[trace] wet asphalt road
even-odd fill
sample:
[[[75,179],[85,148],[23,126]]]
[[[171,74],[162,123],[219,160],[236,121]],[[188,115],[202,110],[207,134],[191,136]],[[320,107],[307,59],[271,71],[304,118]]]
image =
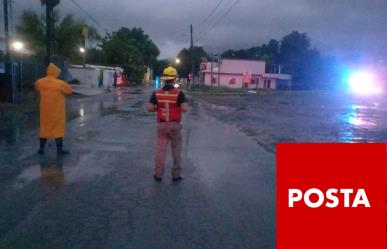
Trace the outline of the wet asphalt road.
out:
[[[385,143],[387,139],[387,95],[357,95],[346,92],[322,91],[260,91],[255,94],[241,96],[235,95],[201,95],[196,97],[203,100],[210,113],[223,122],[236,126],[244,133],[271,152],[275,153],[276,145],[279,142],[343,142],[347,143],[368,142],[380,142]]]
[[[49,143],[45,157],[35,155],[38,134],[36,129],[18,136],[16,143],[2,143],[3,155],[13,160],[2,160],[0,167],[0,248],[142,248],[275,248],[275,157],[235,128],[218,121],[207,115],[199,102],[190,103],[194,106],[184,119],[183,173],[185,180],[177,184],[171,183],[170,170],[171,162],[169,158],[166,174],[162,183],[155,183],[152,178],[155,129],[155,116],[145,112],[145,105],[150,94],[150,89],[122,88],[110,93],[88,98],[74,98],[69,101],[69,117],[65,146],[71,150],[71,155],[60,158],[56,157],[54,142]]]

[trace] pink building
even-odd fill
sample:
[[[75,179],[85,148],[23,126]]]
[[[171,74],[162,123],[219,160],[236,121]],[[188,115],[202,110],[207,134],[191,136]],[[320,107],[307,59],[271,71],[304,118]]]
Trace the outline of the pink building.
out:
[[[227,59],[221,59],[220,63],[216,62],[205,62],[201,64],[201,77],[205,85],[212,86],[223,86],[237,88],[266,89],[290,88],[291,84],[291,75],[283,74],[270,74],[265,72],[266,66],[266,62],[257,60]]]

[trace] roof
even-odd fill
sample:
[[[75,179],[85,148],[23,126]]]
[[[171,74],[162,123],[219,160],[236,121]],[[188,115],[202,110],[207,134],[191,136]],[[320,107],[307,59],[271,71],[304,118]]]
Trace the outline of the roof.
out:
[[[223,58],[220,60],[226,60],[241,61],[251,61],[258,62],[262,62],[266,63],[267,62],[263,60],[251,59],[246,59],[230,58]]]

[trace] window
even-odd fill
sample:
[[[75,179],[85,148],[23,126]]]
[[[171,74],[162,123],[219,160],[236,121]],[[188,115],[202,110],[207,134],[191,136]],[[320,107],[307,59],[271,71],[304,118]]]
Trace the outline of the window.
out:
[[[211,82],[212,84],[216,84],[217,82],[217,78],[213,77]]]
[[[264,82],[264,88],[269,89],[271,88],[271,80],[267,79],[265,79]]]
[[[235,84],[236,83],[236,79],[234,78],[230,78],[229,80],[229,84]]]

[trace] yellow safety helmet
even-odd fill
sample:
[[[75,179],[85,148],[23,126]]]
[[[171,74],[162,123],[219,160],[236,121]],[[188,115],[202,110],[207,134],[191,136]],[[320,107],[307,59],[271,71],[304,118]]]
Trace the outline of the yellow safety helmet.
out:
[[[161,79],[166,80],[172,80],[176,78],[177,78],[177,70],[175,68],[171,67],[166,67],[168,68],[165,68],[163,72],[163,77],[162,75]]]

